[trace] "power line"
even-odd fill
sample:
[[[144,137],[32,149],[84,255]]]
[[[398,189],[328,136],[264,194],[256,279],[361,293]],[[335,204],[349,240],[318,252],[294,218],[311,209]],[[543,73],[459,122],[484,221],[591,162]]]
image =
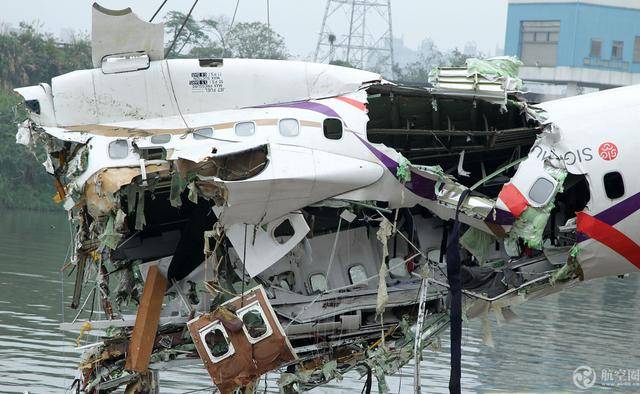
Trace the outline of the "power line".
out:
[[[229,31],[232,28],[235,20],[238,9],[239,3],[240,0],[237,0],[236,3],[234,11],[231,22],[229,27]]]
[[[152,22],[157,15],[164,6],[168,0],[164,0],[162,3],[150,19],[149,22]]]
[[[266,0],[266,4],[267,20],[267,25],[270,29],[270,1],[268,0]]]

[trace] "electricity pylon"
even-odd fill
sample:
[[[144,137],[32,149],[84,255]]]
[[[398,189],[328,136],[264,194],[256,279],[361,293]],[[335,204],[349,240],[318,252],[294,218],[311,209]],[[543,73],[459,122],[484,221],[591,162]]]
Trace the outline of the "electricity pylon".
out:
[[[319,62],[345,62],[355,67],[379,72],[388,78],[393,78],[393,41],[391,11],[391,0],[327,0],[323,21],[317,44],[314,61]]]

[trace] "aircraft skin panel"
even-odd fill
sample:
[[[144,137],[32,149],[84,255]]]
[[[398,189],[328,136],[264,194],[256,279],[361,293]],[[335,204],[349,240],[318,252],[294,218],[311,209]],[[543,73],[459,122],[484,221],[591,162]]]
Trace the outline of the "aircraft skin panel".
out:
[[[637,126],[640,122],[640,85],[621,88],[548,102],[538,105],[547,112],[547,129],[540,135],[527,160],[523,162],[511,181],[525,197],[533,182],[539,177],[552,179],[542,165],[551,166],[573,174],[584,175],[589,187],[590,199],[583,211],[578,213],[577,227],[579,238],[577,259],[583,267],[585,278],[594,278],[611,275],[621,275],[636,271],[640,266],[640,234],[637,229],[640,206],[640,183],[634,182],[629,170],[637,168],[639,162],[637,153],[640,149],[640,141],[637,137]],[[624,189],[623,195],[610,198],[605,187],[604,176],[613,173],[620,173]],[[506,209],[505,203],[498,198],[498,206]],[[534,205],[531,200],[527,198],[528,205]]]
[[[379,165],[365,161],[304,148],[271,144],[269,163],[266,170],[257,176],[244,181],[220,182],[228,192],[227,204],[219,217],[225,224],[246,223],[256,224],[268,222],[284,215],[296,207],[300,208],[343,193],[366,186],[377,181],[382,175],[382,169]],[[256,204],[265,208],[248,210],[247,203]]]
[[[229,109],[235,109],[283,103],[299,102],[351,93],[362,87],[363,83],[381,81],[381,75],[343,67],[299,62],[288,62],[283,65],[280,61],[244,59],[223,59],[219,67],[201,67],[197,59],[152,60],[147,69],[109,74],[105,74],[100,68],[77,71],[53,78],[52,87],[57,123],[62,126],[72,126],[119,122],[168,116],[185,115]]]
[[[54,108],[57,125],[64,126],[92,124],[99,124],[100,121],[94,85],[94,70],[78,70],[53,78],[51,84],[54,103]]]

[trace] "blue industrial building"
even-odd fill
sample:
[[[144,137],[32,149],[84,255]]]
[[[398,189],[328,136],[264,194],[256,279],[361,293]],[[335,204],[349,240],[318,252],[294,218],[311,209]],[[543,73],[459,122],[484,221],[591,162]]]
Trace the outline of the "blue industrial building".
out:
[[[562,95],[578,94],[583,89],[601,89],[640,83],[640,0],[584,0],[578,1],[556,0],[509,0],[505,47],[505,54],[519,57],[525,63],[521,70],[521,77],[530,82],[555,86],[565,86],[566,90]]]

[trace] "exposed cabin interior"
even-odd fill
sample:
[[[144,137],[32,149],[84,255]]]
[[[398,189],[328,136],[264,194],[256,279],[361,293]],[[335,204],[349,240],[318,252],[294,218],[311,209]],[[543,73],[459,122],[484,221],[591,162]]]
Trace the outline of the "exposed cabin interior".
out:
[[[368,113],[370,119],[367,129],[368,141],[384,144],[397,150],[414,164],[442,166],[446,172],[456,176],[455,169],[458,164],[460,152],[465,151],[464,169],[472,174],[469,178],[457,177],[458,181],[466,185],[471,185],[496,169],[528,153],[540,130],[539,123],[528,119],[513,97],[507,102],[506,107],[477,98],[457,97],[424,89],[385,85],[375,85],[368,89],[369,98]]]

